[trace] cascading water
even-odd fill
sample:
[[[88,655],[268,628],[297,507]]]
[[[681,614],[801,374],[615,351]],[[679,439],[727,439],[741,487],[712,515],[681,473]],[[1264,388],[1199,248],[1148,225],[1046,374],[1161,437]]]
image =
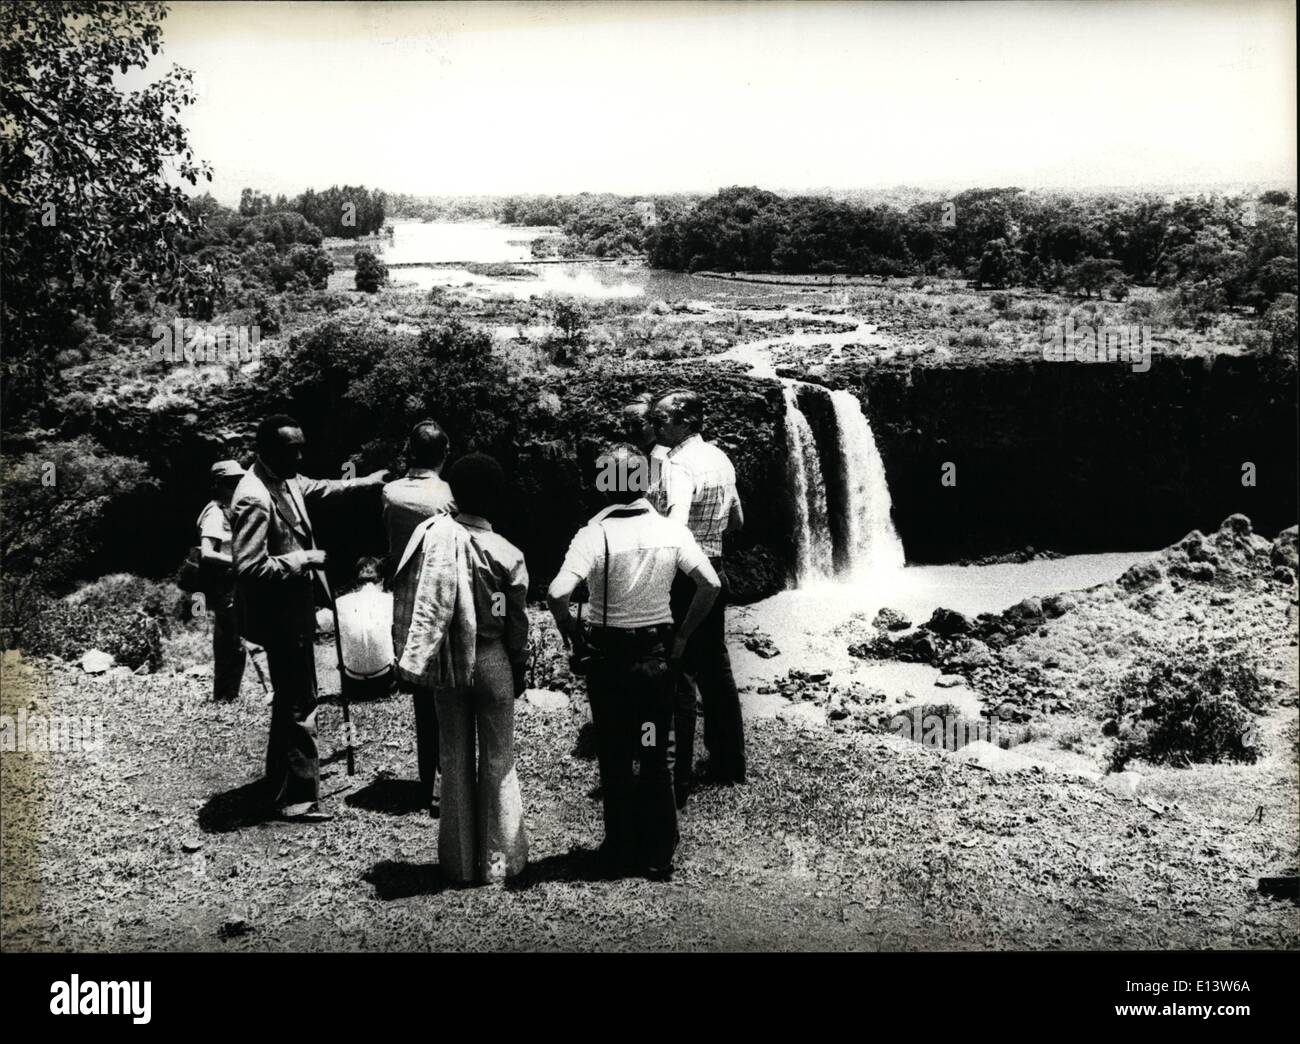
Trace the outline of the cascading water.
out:
[[[789,381],[784,388],[788,450],[788,470],[795,518],[796,556],[795,581],[797,586],[836,576],[860,579],[901,568],[904,564],[904,549],[891,520],[891,502],[884,467],[869,423],[855,397],[847,391],[828,392],[819,386]],[[809,395],[828,403],[822,449],[799,403],[799,394]],[[829,477],[823,471],[823,462],[836,469]]]
[[[832,574],[833,549],[828,517],[825,485],[815,438],[806,418],[798,405],[795,385],[787,384],[784,389],[786,411],[785,416],[788,446],[787,468],[793,499],[795,518],[796,557],[795,580],[800,585]]]
[[[905,563],[903,546],[893,525],[891,515],[892,504],[883,464],[872,430],[857,398],[849,391],[837,390],[830,393],[838,435],[838,448],[845,488],[846,537],[843,558],[847,571],[856,574],[868,574],[901,568]]]

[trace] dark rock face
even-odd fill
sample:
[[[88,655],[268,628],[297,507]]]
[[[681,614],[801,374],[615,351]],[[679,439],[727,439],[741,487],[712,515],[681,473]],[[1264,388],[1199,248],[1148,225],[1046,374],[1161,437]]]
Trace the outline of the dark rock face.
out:
[[[948,638],[969,633],[972,628],[971,621],[962,613],[941,607],[936,609],[925,626],[931,631],[944,638]]]
[[[955,367],[829,366],[827,384],[851,388],[862,398],[885,464],[893,502],[893,516],[910,562],[944,562],[1031,545],[1068,553],[1166,546],[1194,527],[1210,532],[1225,517],[1239,512],[1253,520],[1256,530],[1272,534],[1298,517],[1295,376],[1258,357],[1221,357],[1213,360],[1154,358],[1150,372],[1138,373],[1117,364],[1014,362]],[[940,483],[945,462],[955,464],[956,485]],[[1255,485],[1243,485],[1245,464],[1253,464]]]
[[[1300,569],[1300,555],[1298,555],[1298,535],[1300,531],[1297,526],[1293,525],[1279,534],[1273,543],[1271,551],[1271,561],[1277,567],[1290,569],[1293,573]]]
[[[1157,360],[1142,375],[1118,366],[1021,362],[953,367],[835,366],[827,370],[827,385],[852,388],[861,397],[884,460],[898,529],[911,562],[952,561],[1034,546],[1076,552],[1165,546],[1187,533],[1176,579],[1207,583],[1223,572],[1224,546],[1205,537],[1224,517],[1240,553],[1256,551],[1248,517],[1269,534],[1296,519],[1296,404],[1292,380],[1257,359],[1223,357],[1208,367],[1198,360]],[[795,556],[782,386],[697,361],[667,364],[647,361],[510,381],[499,390],[499,413],[512,421],[504,438],[485,446],[470,433],[452,432],[456,453],[472,447],[498,455],[516,489],[510,512],[498,527],[526,552],[535,595],[550,581],[575,530],[603,505],[591,479],[603,444],[618,438],[619,411],[635,394],[692,386],[706,401],[705,434],[733,459],[746,512],[746,529],[727,542],[728,573],[735,602],[757,599],[784,588]],[[215,389],[190,402],[151,408],[145,399],[65,415],[58,437],[90,433],[108,450],[147,461],[157,482],[104,522],[105,551],[97,570],[169,575],[195,539],[195,520],[208,495],[207,464],[226,455],[250,460],[253,427],[268,412],[286,408],[303,422],[309,438],[306,474],[336,477],[354,456],[360,471],[398,464],[400,447],[381,436],[394,409],[420,414],[419,404],[374,404],[373,413],[340,414],[337,389],[301,387],[292,401],[272,400],[253,380]],[[331,552],[331,575],[342,580],[355,557],[383,550],[377,503],[366,500],[321,515],[317,536]],[[819,443],[828,437],[829,399],[809,393],[799,399]],[[1279,570],[1297,571],[1295,527],[1268,547]],[[1121,582],[1137,588],[1162,582],[1169,564],[1135,566]],[[844,500],[843,477],[831,466],[825,473],[829,503]],[[946,462],[956,465],[956,486],[940,482]],[[1254,464],[1257,485],[1242,485],[1244,463]],[[140,517],[150,518],[151,540],[139,540]],[[1057,615],[1045,599],[1042,614]]]
[[[594,484],[596,459],[608,443],[624,439],[618,425],[622,407],[642,391],[656,394],[687,386],[701,393],[706,403],[704,438],[717,443],[733,461],[747,520],[743,531],[726,541],[726,563],[733,602],[751,601],[784,589],[793,557],[792,519],[786,495],[784,409],[780,386],[694,362],[671,367],[649,362],[610,370],[577,370],[560,381],[538,377],[519,379],[500,389],[500,414],[514,422],[500,443],[484,444],[467,432],[451,432],[454,456],[473,448],[498,456],[514,489],[509,508],[497,528],[525,552],[535,596],[541,594],[558,569],[573,533],[605,504]],[[196,539],[195,521],[208,496],[208,464],[229,455],[251,464],[254,428],[264,414],[285,409],[302,422],[308,441],[305,475],[339,478],[348,459],[360,457],[356,473],[400,465],[401,446],[381,438],[388,404],[376,404],[373,417],[340,416],[335,398],[313,387],[301,388],[293,402],[271,401],[253,381],[219,389],[183,410],[120,407],[91,415],[79,415],[62,435],[90,432],[108,449],[146,461],[158,484],[134,500],[117,533],[110,534],[103,570],[125,569],[146,575],[169,575]],[[314,518],[318,540],[330,553],[332,579],[345,580],[356,558],[385,550],[377,495],[344,502]],[[138,540],[138,518],[148,517],[154,540]],[[421,408],[405,406],[417,420]]]

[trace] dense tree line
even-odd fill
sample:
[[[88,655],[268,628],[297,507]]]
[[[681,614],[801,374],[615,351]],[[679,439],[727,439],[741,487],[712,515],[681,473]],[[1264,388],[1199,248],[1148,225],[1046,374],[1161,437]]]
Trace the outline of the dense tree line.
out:
[[[569,196],[514,196],[505,198],[500,205],[500,221],[526,226],[559,226],[565,235],[560,251],[564,256],[617,257],[641,255],[646,251],[648,233],[657,223],[685,212],[696,198],[681,195],[621,196],[605,193],[582,193]]]
[[[1296,200],[1288,193],[1272,190],[1252,199],[1203,195],[1169,200],[1154,196],[1032,194],[1015,188],[972,189],[947,200],[921,202],[905,209],[808,196],[785,197],[754,187],[731,187],[663,220],[645,235],[650,264],[668,269],[888,275],[950,274],[970,278],[980,286],[1030,285],[1077,294],[1123,296],[1131,283],[1177,287],[1205,296],[1207,306],[1249,306],[1262,314],[1280,294],[1296,292]]]
[[[284,211],[295,211],[327,236],[343,238],[355,238],[376,233],[383,228],[386,219],[387,197],[380,190],[368,190],[363,186],[345,186],[318,191],[310,189],[291,200],[282,194],[274,199],[252,188],[242,189],[238,212],[241,217],[254,217]]]
[[[501,196],[459,196],[437,197],[390,193],[387,197],[389,217],[394,220],[431,221],[454,221],[499,220],[501,207]]]

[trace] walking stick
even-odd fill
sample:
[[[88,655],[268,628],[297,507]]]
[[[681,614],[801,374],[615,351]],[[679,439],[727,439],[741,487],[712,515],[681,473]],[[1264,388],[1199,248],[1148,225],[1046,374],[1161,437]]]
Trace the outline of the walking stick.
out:
[[[269,695],[267,684],[261,665],[258,662],[253,650],[249,647],[249,643],[241,636],[241,646],[245,653],[247,660],[251,662],[264,694],[264,697]]]
[[[340,683],[340,697],[346,742],[347,776],[355,776],[355,762],[349,704],[346,694],[346,678],[341,639],[341,625],[336,601],[331,588],[326,581],[324,586],[330,602],[330,606],[334,617],[334,634]]]

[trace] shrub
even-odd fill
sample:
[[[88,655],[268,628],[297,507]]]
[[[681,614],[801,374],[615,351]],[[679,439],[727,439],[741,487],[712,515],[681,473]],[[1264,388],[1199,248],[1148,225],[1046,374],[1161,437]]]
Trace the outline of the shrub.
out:
[[[292,248],[288,254],[288,261],[296,276],[303,275],[311,289],[324,290],[335,266],[328,253],[319,247],[299,245]]]
[[[99,539],[108,510],[151,482],[145,463],[108,453],[87,435],[71,441],[54,442],[21,456],[0,458],[0,487],[5,492],[0,502],[0,550],[4,563],[3,606],[10,632],[25,618],[27,603],[39,592],[57,592],[77,576],[101,549]]]
[[[1287,354],[1294,355],[1297,350],[1297,298],[1295,294],[1285,293],[1279,295],[1268,309],[1263,320],[1263,326],[1270,336],[1272,352],[1279,355]]]
[[[162,638],[172,630],[170,618],[157,603],[101,605],[75,602],[73,598],[55,599],[40,594],[34,601],[17,628],[11,628],[12,643],[35,655],[53,655],[74,661],[88,650],[97,649],[112,655],[118,663],[133,669],[145,666],[154,672],[162,665]]]
[[[376,293],[387,280],[388,276],[387,269],[369,248],[363,248],[356,251],[353,256],[356,271],[355,276],[355,289],[368,293]]]
[[[1112,753],[1111,768],[1120,771],[1136,756],[1152,763],[1178,764],[1227,761],[1254,762],[1258,756],[1253,715],[1262,711],[1267,702],[1255,661],[1240,652],[1225,654],[1202,644],[1169,654],[1148,665],[1136,667],[1122,676],[1113,700],[1120,737]]]

